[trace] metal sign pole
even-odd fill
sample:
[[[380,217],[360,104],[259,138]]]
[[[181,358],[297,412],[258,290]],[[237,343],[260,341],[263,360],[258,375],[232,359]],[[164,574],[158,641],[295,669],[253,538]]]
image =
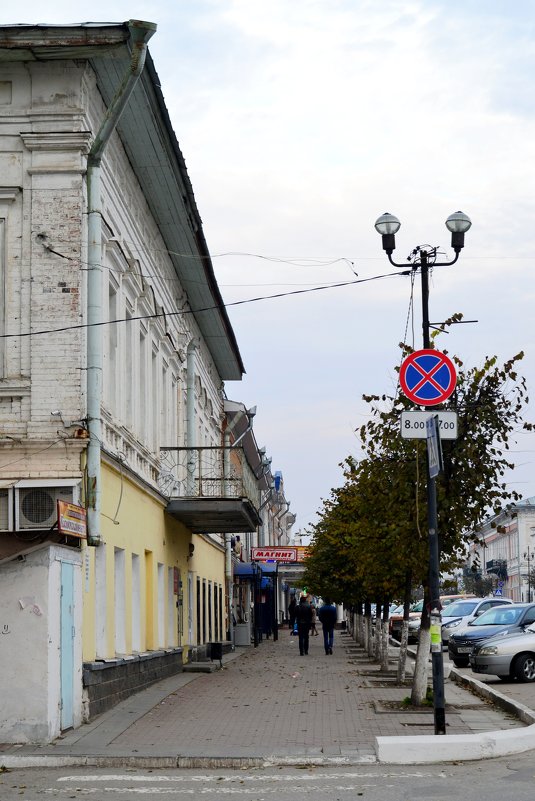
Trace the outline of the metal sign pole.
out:
[[[435,478],[431,476],[429,468],[429,438],[428,440],[428,466],[427,489],[428,524],[429,562],[429,580],[431,599],[430,615],[431,619],[431,636],[436,638],[436,632],[437,626],[440,634],[440,643],[438,649],[432,641],[432,668],[433,690],[434,722],[435,735],[446,735],[444,691],[444,680],[443,659],[441,637],[441,622],[440,585],[439,581],[440,563],[438,541],[438,526]],[[430,348],[428,301],[429,295],[428,270],[427,253],[422,249],[421,256],[422,312],[423,344],[425,349]],[[438,420],[433,417],[433,424],[440,447],[440,438],[438,432]]]

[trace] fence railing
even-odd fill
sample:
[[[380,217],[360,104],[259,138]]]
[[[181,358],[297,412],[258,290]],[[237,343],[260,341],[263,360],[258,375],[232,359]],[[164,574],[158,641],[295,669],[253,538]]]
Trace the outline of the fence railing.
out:
[[[202,446],[193,448],[181,447],[162,449],[162,487],[171,497],[196,498],[248,498],[258,510],[260,504],[260,492],[257,479],[246,458],[243,448],[237,447]]]

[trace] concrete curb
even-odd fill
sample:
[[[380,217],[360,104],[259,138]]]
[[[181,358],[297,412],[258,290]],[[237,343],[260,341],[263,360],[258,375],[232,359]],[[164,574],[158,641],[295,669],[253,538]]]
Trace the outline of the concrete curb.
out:
[[[93,753],[63,753],[38,753],[38,748],[28,754],[28,746],[21,746],[19,754],[14,749],[8,753],[0,753],[0,765],[9,768],[81,767],[163,769],[169,768],[224,769],[275,767],[332,767],[380,764],[403,765],[473,761],[518,754],[535,749],[535,711],[513,700],[486,684],[462,673],[452,667],[449,675],[451,679],[515,716],[527,725],[523,728],[439,737],[432,735],[375,737],[375,754],[365,750],[341,749],[339,753],[324,753],[313,749],[291,754],[276,754],[232,753],[203,756],[185,753],[174,754],[161,749],[160,754],[100,753],[102,741],[98,739],[99,721],[88,725],[84,732],[92,737]],[[131,703],[139,716],[155,703],[159,690],[155,689],[144,701],[134,697]],[[193,674],[181,678],[180,682],[188,683],[202,674]],[[81,741],[76,746],[80,752],[84,747]],[[239,654],[233,653],[227,659],[234,659]],[[170,690],[164,688],[163,695]]]
[[[402,737],[376,737],[376,753],[378,762],[384,764],[420,764],[459,761],[470,761],[514,755],[535,749],[535,712],[520,702],[516,702],[483,682],[462,673],[452,666],[449,672],[449,677],[458,684],[465,686],[473,693],[488,700],[527,724],[525,728],[463,735],[453,735],[440,737],[423,735]]]
[[[319,755],[315,756],[299,755],[294,756],[280,755],[234,756],[229,755],[213,756],[140,756],[91,756],[15,755],[11,754],[0,757],[0,765],[8,769],[84,767],[109,768],[172,769],[176,768],[189,769],[230,769],[277,767],[351,767],[365,764],[368,765],[377,763],[376,755],[355,753],[337,756]]]
[[[474,761],[518,754],[535,749],[535,724],[526,728],[477,734],[440,736],[376,737],[376,750],[378,762],[384,764],[421,764],[466,761]]]

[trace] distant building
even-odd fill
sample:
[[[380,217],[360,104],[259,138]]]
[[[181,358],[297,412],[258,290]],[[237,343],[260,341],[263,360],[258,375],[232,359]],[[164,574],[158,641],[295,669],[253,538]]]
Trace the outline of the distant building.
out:
[[[519,603],[535,599],[535,589],[532,578],[528,578],[534,566],[535,534],[535,496],[517,502],[508,509],[494,516],[489,517],[477,531],[476,535],[482,540],[482,544],[471,544],[469,550],[469,565],[483,576],[492,576],[497,591]]]

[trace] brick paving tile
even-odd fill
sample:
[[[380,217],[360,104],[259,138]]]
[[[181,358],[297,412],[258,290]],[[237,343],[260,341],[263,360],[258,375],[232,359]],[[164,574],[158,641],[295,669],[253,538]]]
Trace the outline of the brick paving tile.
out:
[[[346,647],[354,644],[346,632],[336,632],[333,656],[325,655],[321,636],[310,639],[309,655],[300,657],[296,641],[287,630],[280,630],[278,641],[263,640],[259,647],[244,649],[238,658],[225,662],[223,669],[216,673],[203,675],[174,691],[112,740],[113,749],[138,751],[164,744],[177,753],[197,754],[214,753],[298,754],[315,750],[319,753],[343,753],[345,749],[373,751],[375,736],[433,734],[433,711],[406,712],[389,709],[389,702],[399,702],[410,693],[410,686],[398,687],[392,681],[382,681],[379,667],[365,657],[362,651]],[[448,733],[458,733],[505,728],[521,723],[477,699],[466,690],[446,681],[446,704],[455,707],[446,713]]]

